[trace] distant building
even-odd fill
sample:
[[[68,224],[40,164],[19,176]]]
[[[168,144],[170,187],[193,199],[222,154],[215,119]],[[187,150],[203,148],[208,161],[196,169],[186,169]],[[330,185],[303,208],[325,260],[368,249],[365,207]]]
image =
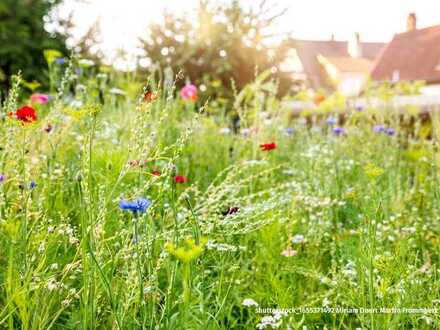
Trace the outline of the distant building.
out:
[[[396,34],[392,40],[384,49],[374,66],[371,72],[371,76],[374,80],[396,82],[400,80],[409,81],[423,80],[427,83],[422,92],[425,94],[440,95],[440,25],[421,29],[417,29],[417,21],[415,13],[411,13],[408,18],[407,23],[407,32]]]
[[[357,95],[360,91],[372,68],[374,62],[386,44],[382,43],[365,42],[361,42],[359,34],[355,34],[352,40],[348,41],[335,41],[333,37],[327,41],[298,40],[294,40],[294,47],[290,52],[289,60],[282,70],[294,72],[293,73],[295,79],[303,82],[305,86],[315,89],[324,89],[330,91],[339,91],[347,95]]]

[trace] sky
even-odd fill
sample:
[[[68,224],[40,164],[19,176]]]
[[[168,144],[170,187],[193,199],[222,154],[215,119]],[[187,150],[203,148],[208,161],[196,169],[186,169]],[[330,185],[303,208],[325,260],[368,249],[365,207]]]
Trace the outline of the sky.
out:
[[[304,39],[327,40],[333,34],[336,40],[348,40],[358,31],[363,41],[389,41],[395,33],[404,32],[406,28],[406,20],[408,13],[415,12],[418,18],[417,27],[424,27],[440,24],[440,0],[266,0],[269,5],[276,5],[278,9],[287,8],[287,13],[280,20],[277,28],[281,32],[292,31],[292,35],[297,38]],[[84,33],[91,24],[99,18],[102,37],[102,48],[108,57],[113,57],[117,49],[124,49],[130,54],[136,55],[138,38],[142,36],[149,23],[160,20],[162,12],[166,8],[174,13],[189,12],[197,5],[198,0],[66,0],[60,12],[63,17],[72,12],[77,28],[76,33],[77,37]],[[245,6],[261,2],[257,0],[239,0]]]

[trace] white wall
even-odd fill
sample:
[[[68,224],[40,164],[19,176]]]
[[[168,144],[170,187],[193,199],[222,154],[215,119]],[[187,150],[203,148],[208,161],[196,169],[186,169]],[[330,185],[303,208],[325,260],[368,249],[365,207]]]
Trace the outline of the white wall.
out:
[[[433,85],[429,85],[422,87],[421,92],[423,95],[427,95],[440,96],[440,84],[437,84]]]
[[[365,75],[361,73],[344,73],[340,75],[340,81],[338,85],[338,89],[343,95],[348,96],[358,96],[366,80],[366,75]]]

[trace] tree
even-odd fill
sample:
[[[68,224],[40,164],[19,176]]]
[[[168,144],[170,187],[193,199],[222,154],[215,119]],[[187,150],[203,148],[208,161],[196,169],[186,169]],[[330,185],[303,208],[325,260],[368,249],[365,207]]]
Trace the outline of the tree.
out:
[[[43,53],[44,49],[54,49],[66,54],[67,50],[65,44],[65,36],[56,32],[50,33],[45,28],[45,23],[50,23],[51,19],[50,15],[51,11],[62,0],[0,0],[0,90],[7,90],[10,86],[10,77],[14,74],[21,70],[24,79],[29,81],[36,80],[42,83],[47,82],[46,62]]]
[[[271,34],[270,30],[278,18],[285,13],[284,9],[274,14],[272,8],[268,8],[263,0],[257,8],[246,10],[235,0],[228,4],[216,5],[207,0],[201,0],[194,20],[188,15],[177,16],[170,13],[165,13],[163,22],[149,26],[147,37],[141,40],[142,46],[146,56],[152,63],[157,64],[162,68],[171,67],[175,73],[181,70],[188,79],[197,84],[204,84],[208,81],[214,81],[226,87],[220,92],[226,96],[232,94],[232,83],[240,89],[255,78],[256,70],[260,72],[271,69],[272,77],[279,79],[281,88],[284,92],[292,82],[290,78],[279,70],[279,66],[285,60],[290,43],[287,36]],[[276,43],[272,41],[276,37],[283,37],[285,41]],[[214,93],[218,94],[218,89]]]
[[[104,55],[102,51],[99,47],[101,32],[99,22],[97,19],[90,27],[82,37],[75,43],[74,48],[74,52],[81,58],[92,60],[96,65],[101,65]],[[66,31],[67,36],[73,33],[69,31]],[[72,21],[71,17],[68,21]]]

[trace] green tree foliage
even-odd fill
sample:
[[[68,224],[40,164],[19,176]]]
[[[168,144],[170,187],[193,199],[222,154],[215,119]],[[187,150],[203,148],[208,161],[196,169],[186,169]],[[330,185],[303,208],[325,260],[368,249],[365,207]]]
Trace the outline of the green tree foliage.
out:
[[[175,73],[182,70],[186,78],[197,84],[205,84],[210,95],[215,96],[222,95],[226,96],[232,92],[233,83],[239,90],[255,78],[257,72],[268,70],[272,71],[272,76],[280,81],[280,90],[285,92],[292,84],[290,77],[278,69],[286,57],[290,42],[286,36],[276,35],[270,31],[278,18],[286,12],[284,10],[274,13],[273,8],[268,8],[263,0],[259,6],[248,10],[242,7],[238,1],[233,1],[228,4],[215,4],[211,1],[201,0],[195,16],[187,15],[178,16],[170,13],[165,13],[163,21],[150,26],[147,37],[141,40],[146,57],[154,64],[162,68],[171,67]],[[274,42],[275,38],[283,39],[279,42]]]
[[[44,49],[55,49],[60,51],[65,54],[67,52],[65,44],[65,37],[58,33],[49,33],[45,28],[45,24],[51,22],[50,14],[52,9],[63,0],[0,0],[0,90],[8,90],[10,83],[10,77],[14,74],[21,70],[24,78],[29,81],[36,80],[41,83],[47,82],[46,61],[43,54]]]

